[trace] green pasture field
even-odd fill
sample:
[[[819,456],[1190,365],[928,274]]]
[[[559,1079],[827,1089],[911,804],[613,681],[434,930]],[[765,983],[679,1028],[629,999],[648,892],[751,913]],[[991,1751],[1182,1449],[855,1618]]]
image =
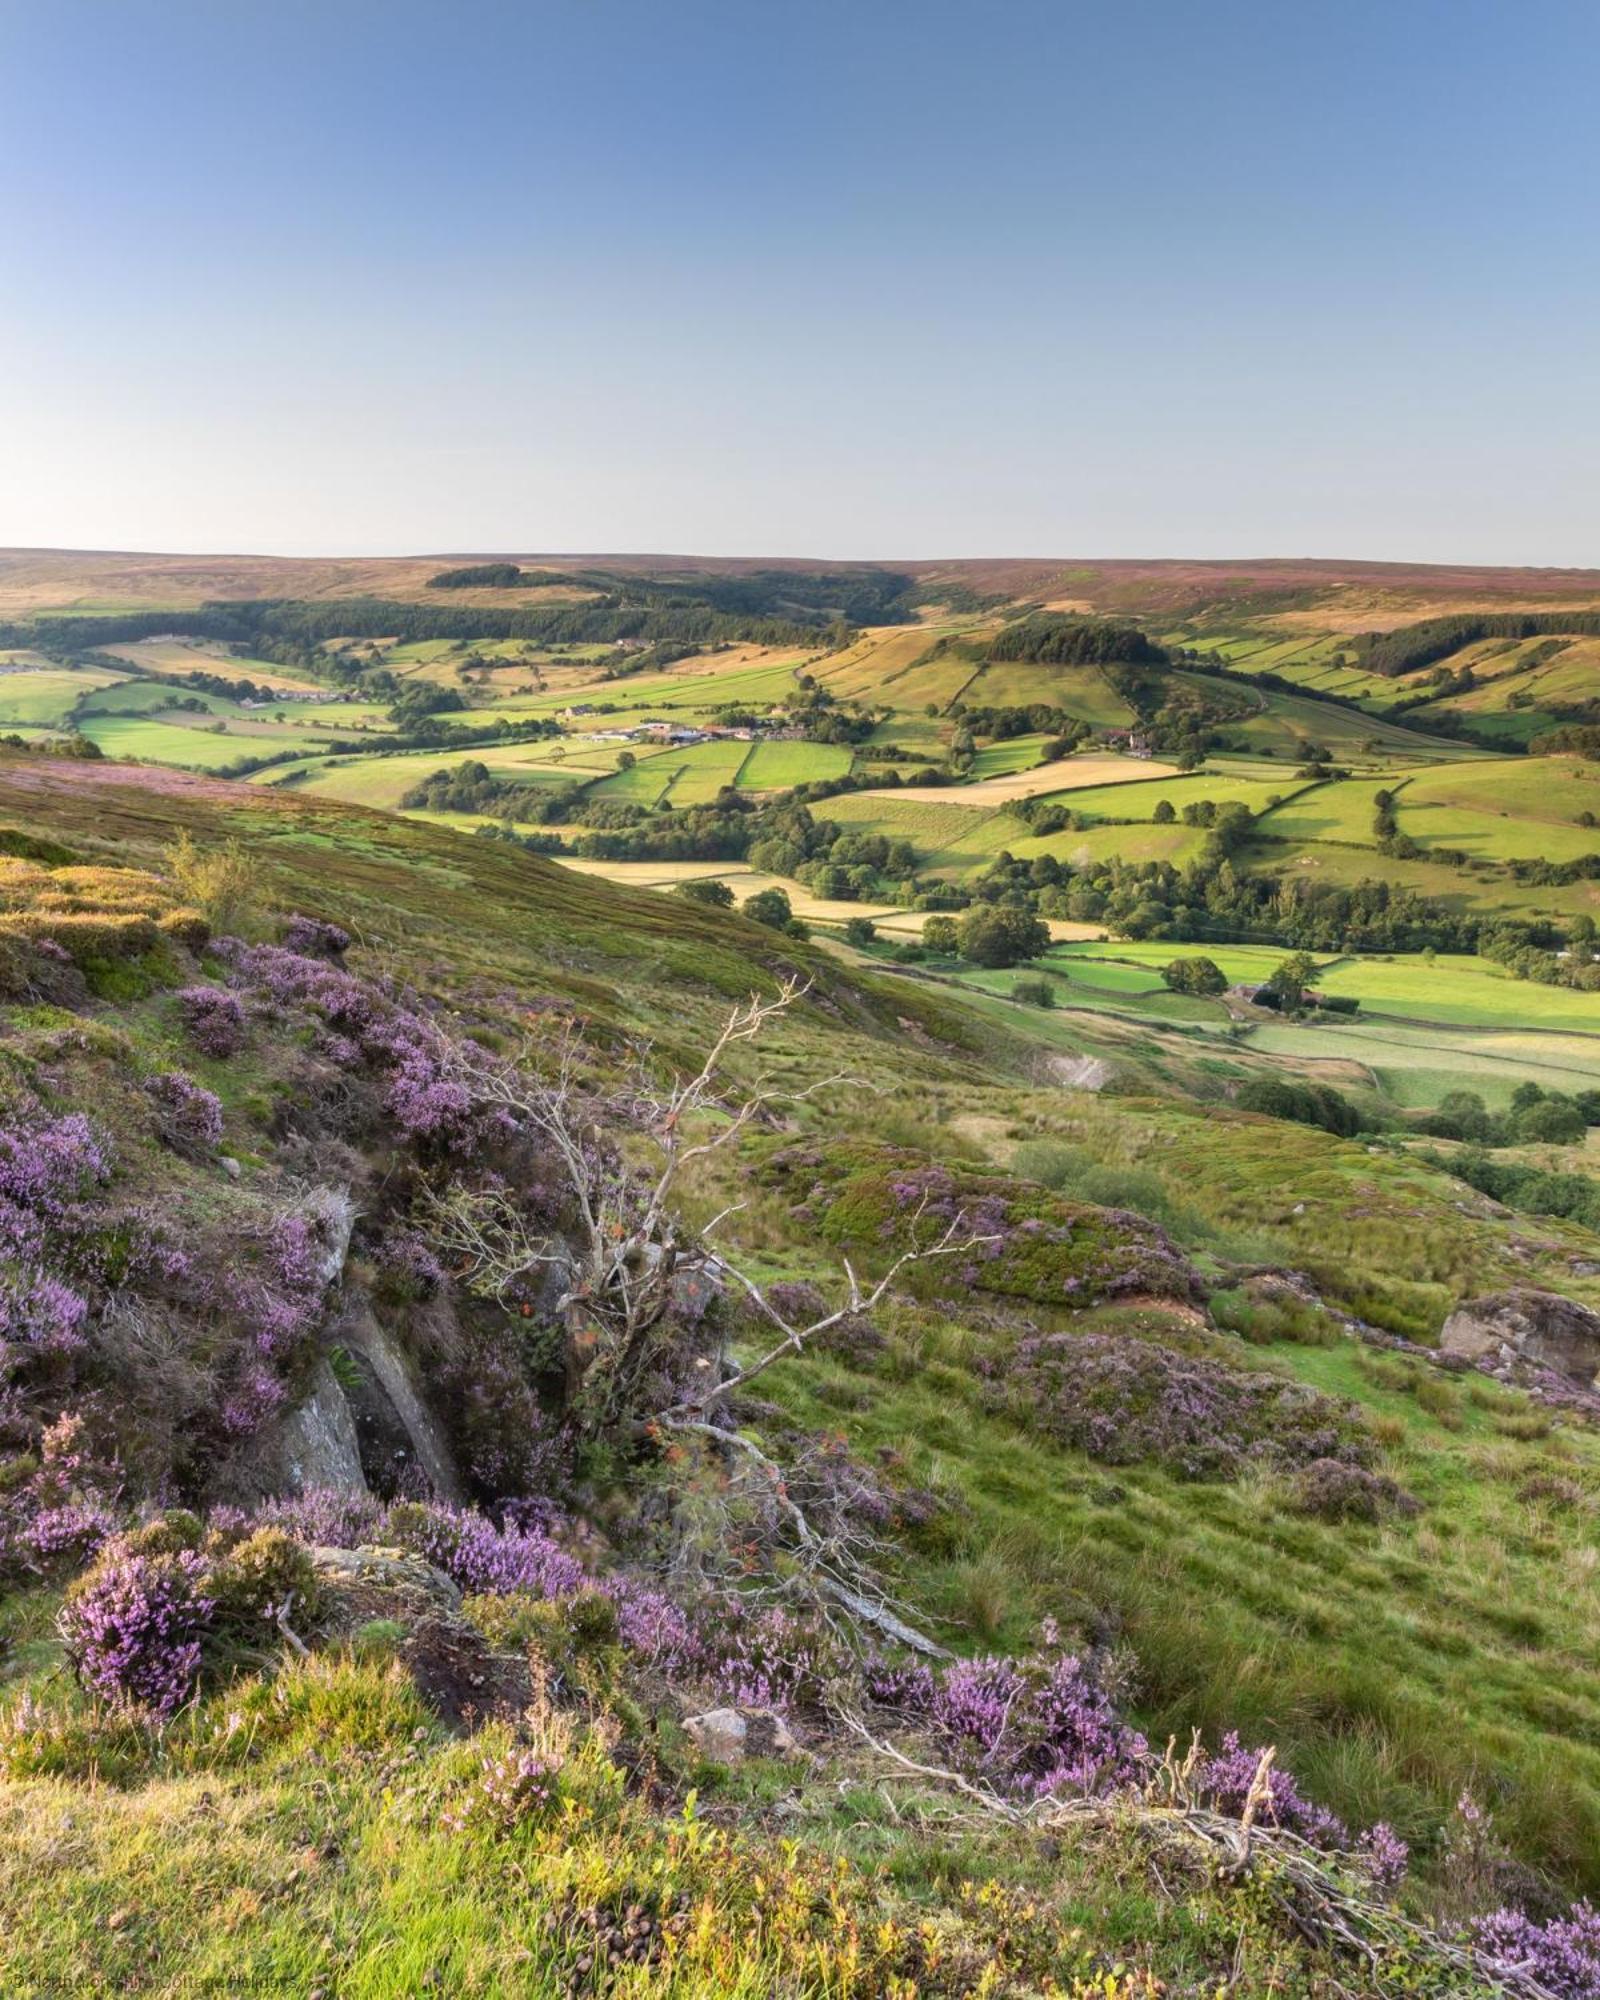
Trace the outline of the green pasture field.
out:
[[[1138,721],[1133,709],[1117,695],[1098,666],[1020,661],[1000,661],[987,663],[962,696],[968,706],[1002,707],[1049,703],[1097,728],[1128,728]]]
[[[1458,848],[1484,860],[1534,859],[1567,860],[1600,851],[1600,832],[1576,823],[1585,810],[1600,819],[1600,767],[1572,757],[1497,760],[1459,768],[1419,772],[1396,794],[1400,830],[1426,845]]]
[[[109,714],[155,714],[173,709],[178,701],[196,701],[213,717],[237,717],[246,713],[234,699],[209,693],[177,688],[167,683],[130,678],[93,691],[80,702],[78,712],[81,717]]]
[[[74,669],[48,668],[0,673],[0,725],[27,724],[45,728],[69,728],[79,701],[103,688],[119,684],[120,677],[109,671],[87,668]]]
[[[332,700],[298,703],[282,706],[281,712],[291,715],[302,724],[327,729],[333,734],[392,733],[394,725],[388,718],[386,703],[362,700]]]
[[[1262,704],[1257,714],[1243,718],[1231,726],[1255,745],[1272,748],[1277,755],[1300,757],[1309,742],[1323,745],[1342,763],[1358,765],[1378,761],[1434,762],[1483,754],[1472,747],[1406,728],[1379,717],[1271,689],[1238,690],[1225,683],[1180,674],[1208,696],[1223,690],[1251,695]]]
[[[821,659],[812,670],[836,700],[859,699],[905,706],[904,693],[895,685],[916,671],[919,685],[926,670],[916,666],[935,647],[941,635],[937,629],[918,627],[870,628],[844,652]],[[928,665],[942,667],[953,692],[974,672],[974,663],[955,656]]]
[[[1600,1086],[1600,1045],[1586,1037],[1423,1027],[1385,1019],[1366,1021],[1303,1024],[1267,1020],[1251,1030],[1246,1046],[1264,1055],[1293,1059],[1341,1060],[1360,1065],[1384,1094],[1403,1109],[1427,1109],[1453,1090],[1471,1089],[1492,1109],[1505,1110],[1518,1083],[1532,1082],[1547,1090],[1578,1091]]]
[[[1039,733],[993,742],[978,750],[971,766],[971,776],[979,780],[1034,768],[1041,763],[1045,746],[1054,739],[1045,734]]]
[[[327,745],[325,736],[287,726],[279,730],[214,732],[211,727],[188,727],[177,721],[144,717],[88,716],[81,727],[107,757],[149,761],[211,771],[222,770],[242,758],[278,750],[308,752]]]
[[[1600,995],[1515,979],[1506,969],[1482,957],[1406,955],[1393,958],[1345,957],[1331,962],[1317,973],[1315,987],[1333,995],[1359,997],[1363,1010],[1443,1023],[1520,1029],[1545,1028],[1600,1036]]]
[[[874,749],[879,746],[892,746],[903,749],[930,764],[940,764],[946,757],[953,725],[925,715],[903,713],[894,716],[874,729],[858,754],[870,760]]]
[[[1261,816],[1258,832],[1263,836],[1299,844],[1329,841],[1373,847],[1376,839],[1373,829],[1376,792],[1387,789],[1395,792],[1401,781],[1389,776],[1378,778],[1357,778],[1312,786]],[[1397,790],[1397,798],[1404,800],[1404,789]]]
[[[847,746],[788,741],[765,741],[737,747],[750,753],[739,771],[738,783],[741,790],[782,790],[802,783],[821,782],[845,776],[851,768],[854,756]]]
[[[1126,821],[1149,821],[1159,803],[1166,800],[1178,812],[1187,804],[1209,800],[1217,804],[1244,803],[1254,814],[1264,811],[1267,800],[1296,782],[1288,772],[1277,785],[1227,775],[1202,773],[1045,794],[1049,803],[1058,803],[1078,811]]]
[[[669,711],[678,721],[706,714],[725,706],[751,706],[758,710],[784,701],[795,692],[795,660],[738,667],[722,673],[707,670],[703,659],[687,660],[668,671],[619,677],[571,687],[542,698],[542,705],[557,709],[575,702],[608,700],[651,712]]]
[[[1375,956],[1352,954],[1318,958],[1313,984],[1318,991],[1361,1000],[1363,1013],[1391,1015],[1418,1021],[1516,1030],[1539,1028],[1600,1037],[1600,996],[1516,979],[1496,962],[1477,956],[1408,954]],[[1116,962],[1155,973],[1174,958],[1203,955],[1212,959],[1232,983],[1264,980],[1289,954],[1287,947],[1144,940],[1115,940],[1102,944],[1070,944],[1055,947],[1052,957]]]
[[[1600,812],[1600,765],[1571,755],[1530,758],[1506,758],[1416,772],[1399,796],[1403,803],[1452,806],[1561,825],[1572,824],[1583,809]]]
[[[735,783],[751,751],[752,745],[737,740],[716,742],[690,747],[672,754],[679,769],[666,794],[669,805],[679,808],[710,803],[720,790]]]
[[[1060,947],[1055,947],[1042,959],[1025,968],[1026,976],[1050,975],[1058,1008],[1103,1008],[1135,1018],[1182,1023],[1219,1032],[1227,1030],[1227,1013],[1217,1002],[1168,992],[1158,977],[1138,968],[1090,960],[1073,960],[1069,966],[1059,959]],[[1008,998],[1019,974],[1018,969],[992,970],[953,963],[946,971],[965,987]]]
[[[840,824],[910,841],[918,853],[920,864],[939,873],[972,866],[975,856],[964,844],[997,823],[1001,837],[990,852],[998,852],[1011,828],[1025,834],[1021,821],[988,810],[917,799],[913,791],[902,798],[859,793],[842,795],[824,802],[819,814]]]
[[[995,841],[992,852],[1007,851],[1020,861],[1048,855],[1076,869],[1113,859],[1142,862],[1162,860],[1180,866],[1200,853],[1207,837],[1206,829],[1186,827],[1180,823],[1161,825],[1142,823],[1127,826],[1104,824],[1081,831],[1069,830],[1046,836],[1030,836],[1023,830],[1020,838],[1004,834]],[[1020,823],[1010,819],[1009,824],[1020,828]]]
[[[496,778],[553,786],[581,782],[592,770],[571,770],[548,762],[550,746],[544,742],[517,745],[479,746],[463,749],[429,749],[383,754],[308,758],[300,763],[277,766],[253,775],[256,784],[276,785],[290,779],[293,790],[394,812],[407,791],[437,770],[451,768],[472,758],[484,762]],[[295,783],[302,771],[308,775]]]
[[[587,786],[587,797],[652,807],[660,804],[679,773],[692,767],[692,751],[695,746],[678,749],[665,749],[638,753],[638,761],[629,769],[617,770]]]
[[[1470,870],[1431,859],[1406,860],[1379,855],[1375,849],[1332,843],[1308,843],[1298,848],[1253,841],[1246,844],[1241,857],[1249,869],[1287,879],[1300,879],[1350,886],[1377,878],[1411,890],[1447,909],[1525,915],[1569,916],[1583,911],[1600,918],[1600,884],[1586,880],[1558,887],[1518,883],[1503,868],[1487,865]]]
[[[1218,944],[1208,942],[1138,941],[1113,940],[1102,943],[1072,943],[1054,947],[1050,959],[1099,965],[1116,964],[1159,981],[1159,970],[1175,959],[1204,956],[1212,960],[1232,984],[1265,981],[1289,953],[1282,947]]]

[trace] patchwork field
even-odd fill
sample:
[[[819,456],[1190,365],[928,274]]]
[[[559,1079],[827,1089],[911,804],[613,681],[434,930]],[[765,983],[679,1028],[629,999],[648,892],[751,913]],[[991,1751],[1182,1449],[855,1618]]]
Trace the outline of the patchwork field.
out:
[[[106,646],[103,650],[127,662],[132,668],[180,676],[199,671],[224,679],[248,680],[257,685],[283,691],[317,693],[319,684],[303,676],[293,676],[271,662],[234,654],[225,648],[202,641],[174,637],[125,642]]]

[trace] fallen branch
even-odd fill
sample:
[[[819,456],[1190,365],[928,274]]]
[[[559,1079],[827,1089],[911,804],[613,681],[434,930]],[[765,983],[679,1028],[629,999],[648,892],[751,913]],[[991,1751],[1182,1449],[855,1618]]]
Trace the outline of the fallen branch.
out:
[[[906,1778],[950,1788],[972,1802],[986,1818],[1047,1833],[1075,1827],[1133,1826],[1145,1838],[1179,1849],[1230,1876],[1249,1875],[1263,1887],[1283,1918],[1314,1948],[1338,1950],[1362,1962],[1363,1993],[1414,1992],[1415,1956],[1423,1953],[1460,1983],[1451,1992],[1509,1995],[1518,2000],[1560,2000],[1560,1996],[1525,1969],[1490,1974],[1466,1948],[1363,1891],[1305,1839],[1259,1819],[1259,1806],[1270,1801],[1267,1779],[1276,1751],[1264,1751],[1240,1819],[1195,1803],[1186,1790],[1197,1761],[1193,1747],[1183,1766],[1174,1765],[1171,1745],[1164,1760],[1150,1759],[1146,1785],[1102,1797],[1079,1795],[1016,1803],[944,1766],[921,1762],[872,1734],[858,1715],[835,1709],[835,1719]],[[1393,1987],[1386,1983],[1386,1959],[1395,1958]]]
[[[654,1420],[665,1429],[702,1436],[725,1448],[736,1450],[754,1462],[765,1476],[768,1496],[789,1524],[799,1552],[817,1589],[857,1620],[911,1650],[932,1658],[952,1658],[948,1650],[898,1616],[869,1586],[870,1579],[847,1569],[838,1547],[817,1531],[788,1492],[783,1468],[749,1438],[737,1431],[723,1429],[703,1419],[667,1414]]]

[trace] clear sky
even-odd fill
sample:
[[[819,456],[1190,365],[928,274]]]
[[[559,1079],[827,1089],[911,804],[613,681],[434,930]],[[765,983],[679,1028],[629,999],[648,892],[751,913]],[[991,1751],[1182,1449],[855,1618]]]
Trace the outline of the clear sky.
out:
[[[1600,565],[1600,9],[1593,0],[422,0],[0,0],[0,544],[279,552],[651,550],[844,556],[1281,554]]]

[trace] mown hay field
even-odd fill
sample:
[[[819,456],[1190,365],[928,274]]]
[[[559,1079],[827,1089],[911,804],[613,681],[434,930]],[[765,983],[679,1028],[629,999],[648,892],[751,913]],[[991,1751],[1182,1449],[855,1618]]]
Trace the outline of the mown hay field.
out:
[[[135,668],[166,674],[184,675],[199,671],[227,680],[250,681],[257,685],[284,691],[315,692],[320,684],[302,675],[294,675],[272,662],[236,655],[220,644],[174,637],[149,639],[109,645],[102,649],[111,656],[126,661]]]
[[[993,810],[1013,799],[1071,793],[1093,787],[1177,777],[1177,767],[1149,759],[1132,758],[1110,753],[1082,753],[1046,764],[1011,771],[965,784],[915,788],[917,797],[930,803],[958,805],[971,810]],[[895,799],[901,794],[896,787],[861,795]]]

